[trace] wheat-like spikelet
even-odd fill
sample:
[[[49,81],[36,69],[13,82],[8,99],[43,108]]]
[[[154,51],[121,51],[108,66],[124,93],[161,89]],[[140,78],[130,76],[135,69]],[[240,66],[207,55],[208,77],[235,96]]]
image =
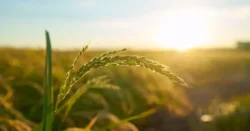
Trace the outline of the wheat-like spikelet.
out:
[[[87,73],[92,69],[99,68],[107,66],[134,66],[141,67],[154,71],[163,75],[167,77],[171,80],[179,85],[186,87],[190,86],[183,80],[169,70],[168,67],[157,62],[146,58],[145,57],[133,56],[111,56],[126,50],[127,49],[121,49],[123,50],[119,50],[105,53],[92,59],[87,63],[80,67],[80,68],[71,79],[66,82],[60,89],[60,91],[57,99],[57,103],[56,110],[58,106],[58,105],[67,95],[75,83],[76,83]]]
[[[88,49],[88,45],[86,46],[81,50],[76,58],[75,58],[73,63],[69,69],[66,75],[65,80],[63,83],[69,82],[68,81],[69,79],[72,71],[78,59],[82,54],[84,52]]]
[[[81,56],[82,52],[84,52],[88,49],[88,45],[87,47],[86,45],[76,58],[73,63],[66,75],[66,77],[63,83],[60,88],[60,92],[57,99],[55,108],[55,112],[56,112],[58,107],[60,103],[66,96],[69,92],[72,87],[77,81],[73,79],[70,80],[70,75],[73,68],[78,58]],[[124,49],[112,51],[104,53],[96,57],[95,57],[88,62],[88,66],[91,67],[92,64],[98,61],[103,58],[103,57],[108,56],[114,55],[127,50],[127,49],[124,48]],[[84,70],[85,65],[83,65],[78,71],[78,72]]]
[[[97,77],[90,80],[86,82],[86,85],[90,88],[97,88],[101,89],[101,88],[105,89],[109,89],[118,90],[120,89],[120,87],[112,84],[108,84],[110,83],[110,79],[107,78],[107,76],[99,76],[101,77]]]
[[[77,61],[82,54],[83,53],[88,49],[88,45],[86,46],[80,51],[78,55],[74,60],[73,64],[71,66],[68,72],[70,72],[66,74],[70,74],[70,73],[75,65]]]
[[[169,70],[167,66],[161,64],[154,61],[148,59],[144,57],[132,56],[112,56],[108,57],[103,57],[98,61],[89,64],[88,62],[81,71],[80,69],[76,74],[75,77],[72,78],[72,83],[74,83],[78,81],[89,71],[93,68],[98,68],[106,66],[111,66],[109,65],[116,66],[138,66],[146,68],[154,71],[168,77],[169,78],[176,83],[182,86],[189,87],[183,80],[170,71]]]
[[[82,54],[88,49],[88,45],[84,47],[83,48],[79,53],[78,55],[74,60],[71,66],[66,74],[65,79],[62,83],[61,88],[60,86],[60,90],[64,90],[66,88],[68,81],[69,83],[71,73],[77,61]],[[56,102],[56,110],[57,108],[59,104],[60,103]]]
[[[100,58],[108,56],[117,54],[123,52],[127,50],[125,47],[124,49],[112,51],[103,53],[103,54],[98,57]]]

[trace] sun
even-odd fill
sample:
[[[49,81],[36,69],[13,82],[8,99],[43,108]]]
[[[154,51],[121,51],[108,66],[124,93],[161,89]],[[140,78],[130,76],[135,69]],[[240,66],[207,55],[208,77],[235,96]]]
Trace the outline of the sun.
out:
[[[211,39],[211,33],[210,33],[208,20],[204,15],[194,11],[184,11],[182,12],[168,14],[166,18],[163,23],[159,26],[159,30],[157,31],[155,40],[158,45],[162,48],[169,48],[181,50],[185,50],[187,49],[201,46],[205,44],[208,44]]]

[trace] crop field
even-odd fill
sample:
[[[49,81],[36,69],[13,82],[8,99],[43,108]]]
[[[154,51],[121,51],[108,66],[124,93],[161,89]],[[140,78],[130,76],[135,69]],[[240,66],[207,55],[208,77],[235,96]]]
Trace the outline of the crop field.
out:
[[[245,50],[227,49],[199,49],[187,51],[127,51],[121,54],[144,56],[167,66],[172,71],[188,83],[192,88],[188,88],[177,85],[167,78],[157,73],[138,67],[118,67],[114,66],[95,69],[82,78],[72,89],[72,90],[63,102],[69,99],[74,93],[78,89],[91,80],[100,78],[109,84],[108,88],[89,88],[84,91],[74,103],[70,110],[60,112],[55,116],[53,130],[78,130],[76,129],[99,131],[97,130],[132,131],[140,130],[145,131],[211,131],[246,130],[250,130],[249,121],[250,115],[249,111],[250,107],[250,51]],[[2,47],[0,50],[0,131],[27,131],[34,130],[42,123],[44,87],[45,50],[39,49],[29,49],[7,48]],[[52,83],[54,90],[54,98],[55,100],[67,72],[73,62],[79,51],[67,51],[53,50],[52,59]],[[91,49],[81,55],[72,72],[76,72],[78,68],[95,56],[98,55],[104,51],[95,51]],[[64,114],[68,111],[68,116]]]

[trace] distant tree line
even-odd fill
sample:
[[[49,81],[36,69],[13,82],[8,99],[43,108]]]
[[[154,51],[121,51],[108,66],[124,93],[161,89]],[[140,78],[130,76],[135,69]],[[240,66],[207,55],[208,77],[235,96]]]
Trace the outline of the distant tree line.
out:
[[[246,49],[250,50],[250,41],[240,41],[238,42],[237,43],[237,48],[240,49]]]

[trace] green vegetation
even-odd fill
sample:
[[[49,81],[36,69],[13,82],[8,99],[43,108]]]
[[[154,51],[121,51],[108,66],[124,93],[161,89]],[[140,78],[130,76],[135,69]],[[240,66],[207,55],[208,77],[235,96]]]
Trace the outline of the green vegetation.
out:
[[[153,115],[161,109],[166,108],[178,116],[187,116],[199,106],[204,113],[206,108],[211,102],[208,98],[221,96],[220,100],[231,100],[232,96],[242,95],[242,93],[247,93],[248,78],[250,74],[250,53],[246,51],[236,50],[195,50],[187,52],[164,51],[130,52],[125,52],[125,49],[106,53],[99,55],[100,51],[87,51],[87,46],[77,55],[77,51],[62,51],[54,50],[52,54],[52,84],[46,84],[49,80],[44,81],[44,69],[49,70],[49,66],[45,66],[44,58],[50,56],[43,50],[0,48],[0,130],[36,130],[41,129],[41,121],[47,128],[53,122],[53,130],[91,130],[95,131],[104,130],[123,130],[128,129],[133,130],[144,129],[150,119],[156,119],[148,116]],[[247,118],[237,117],[241,120],[236,120],[235,115],[217,116],[216,119],[210,126],[218,130],[227,130],[223,125],[234,125],[236,130],[240,126],[239,121],[247,122],[249,118],[245,115],[246,111],[239,112]],[[196,88],[177,88],[183,86],[187,86],[184,82],[169,71],[170,67],[174,71]],[[242,103],[239,108],[242,109],[250,105],[247,101],[248,97],[238,97],[232,100]],[[133,54],[144,56],[161,62],[170,66],[168,67],[164,66],[146,58],[134,56]],[[243,123],[242,128],[238,129],[250,129]],[[48,112],[42,115],[43,106]],[[70,64],[75,56],[77,56],[71,67]],[[46,79],[50,75],[49,71],[46,71]],[[161,74],[147,71],[146,69],[152,70]],[[51,111],[52,102],[55,110]],[[43,115],[47,117],[49,119],[42,119]],[[122,52],[126,55],[117,55]],[[164,76],[171,78],[167,80]],[[210,95],[201,94],[205,92]],[[50,96],[47,90],[51,91]],[[126,66],[121,68],[116,66]],[[54,88],[54,93],[50,90]],[[190,123],[194,119],[189,119]],[[47,60],[46,65],[50,64]],[[145,69],[137,67],[144,67]]]
[[[44,91],[43,112],[43,119],[42,123],[43,125],[42,130],[45,131],[50,131],[52,127],[54,117],[53,112],[53,96],[52,79],[52,52],[50,39],[49,34],[46,30],[46,50],[45,67],[45,80]]]
[[[115,54],[120,52],[125,51],[125,49],[104,53],[99,56],[95,57],[85,64],[81,66],[77,72],[72,77],[72,71],[76,63],[78,58],[82,55],[82,53],[88,49],[88,46],[84,47],[83,49],[74,61],[68,72],[66,73],[66,77],[61,86],[58,93],[56,103],[54,109],[53,107],[54,103],[53,98],[54,95],[52,81],[52,53],[50,39],[49,34],[50,33],[46,32],[46,48],[45,75],[45,79],[43,97],[44,100],[42,105],[43,107],[43,116],[42,127],[38,126],[39,127],[34,127],[34,130],[38,130],[42,129],[44,131],[50,131],[54,126],[53,122],[55,118],[65,108],[66,110],[63,116],[64,116],[61,122],[64,122],[65,118],[68,114],[71,108],[78,98],[85,93],[89,86],[92,87],[98,86],[101,87],[116,87],[114,86],[109,86],[106,80],[102,78],[95,78],[95,80],[91,80],[86,83],[85,87],[79,88],[61,107],[60,105],[66,97],[70,92],[72,88],[81,78],[87,74],[90,70],[108,66],[136,66],[143,67],[148,69],[159,73],[169,78],[176,83],[182,86],[189,87],[183,80],[171,72],[169,70],[167,67],[154,61],[148,59],[144,57],[132,56],[120,56]],[[123,120],[119,120],[116,122],[111,122],[112,125],[108,124],[103,128],[99,128],[98,130],[110,130],[118,126],[123,123],[128,121],[133,120],[144,117],[153,113],[150,111],[148,112],[144,112],[139,115],[130,117]],[[83,129],[78,130],[90,130],[94,123],[96,122],[100,115],[97,114],[91,122],[90,120],[90,125]],[[55,130],[59,130],[60,127]]]

